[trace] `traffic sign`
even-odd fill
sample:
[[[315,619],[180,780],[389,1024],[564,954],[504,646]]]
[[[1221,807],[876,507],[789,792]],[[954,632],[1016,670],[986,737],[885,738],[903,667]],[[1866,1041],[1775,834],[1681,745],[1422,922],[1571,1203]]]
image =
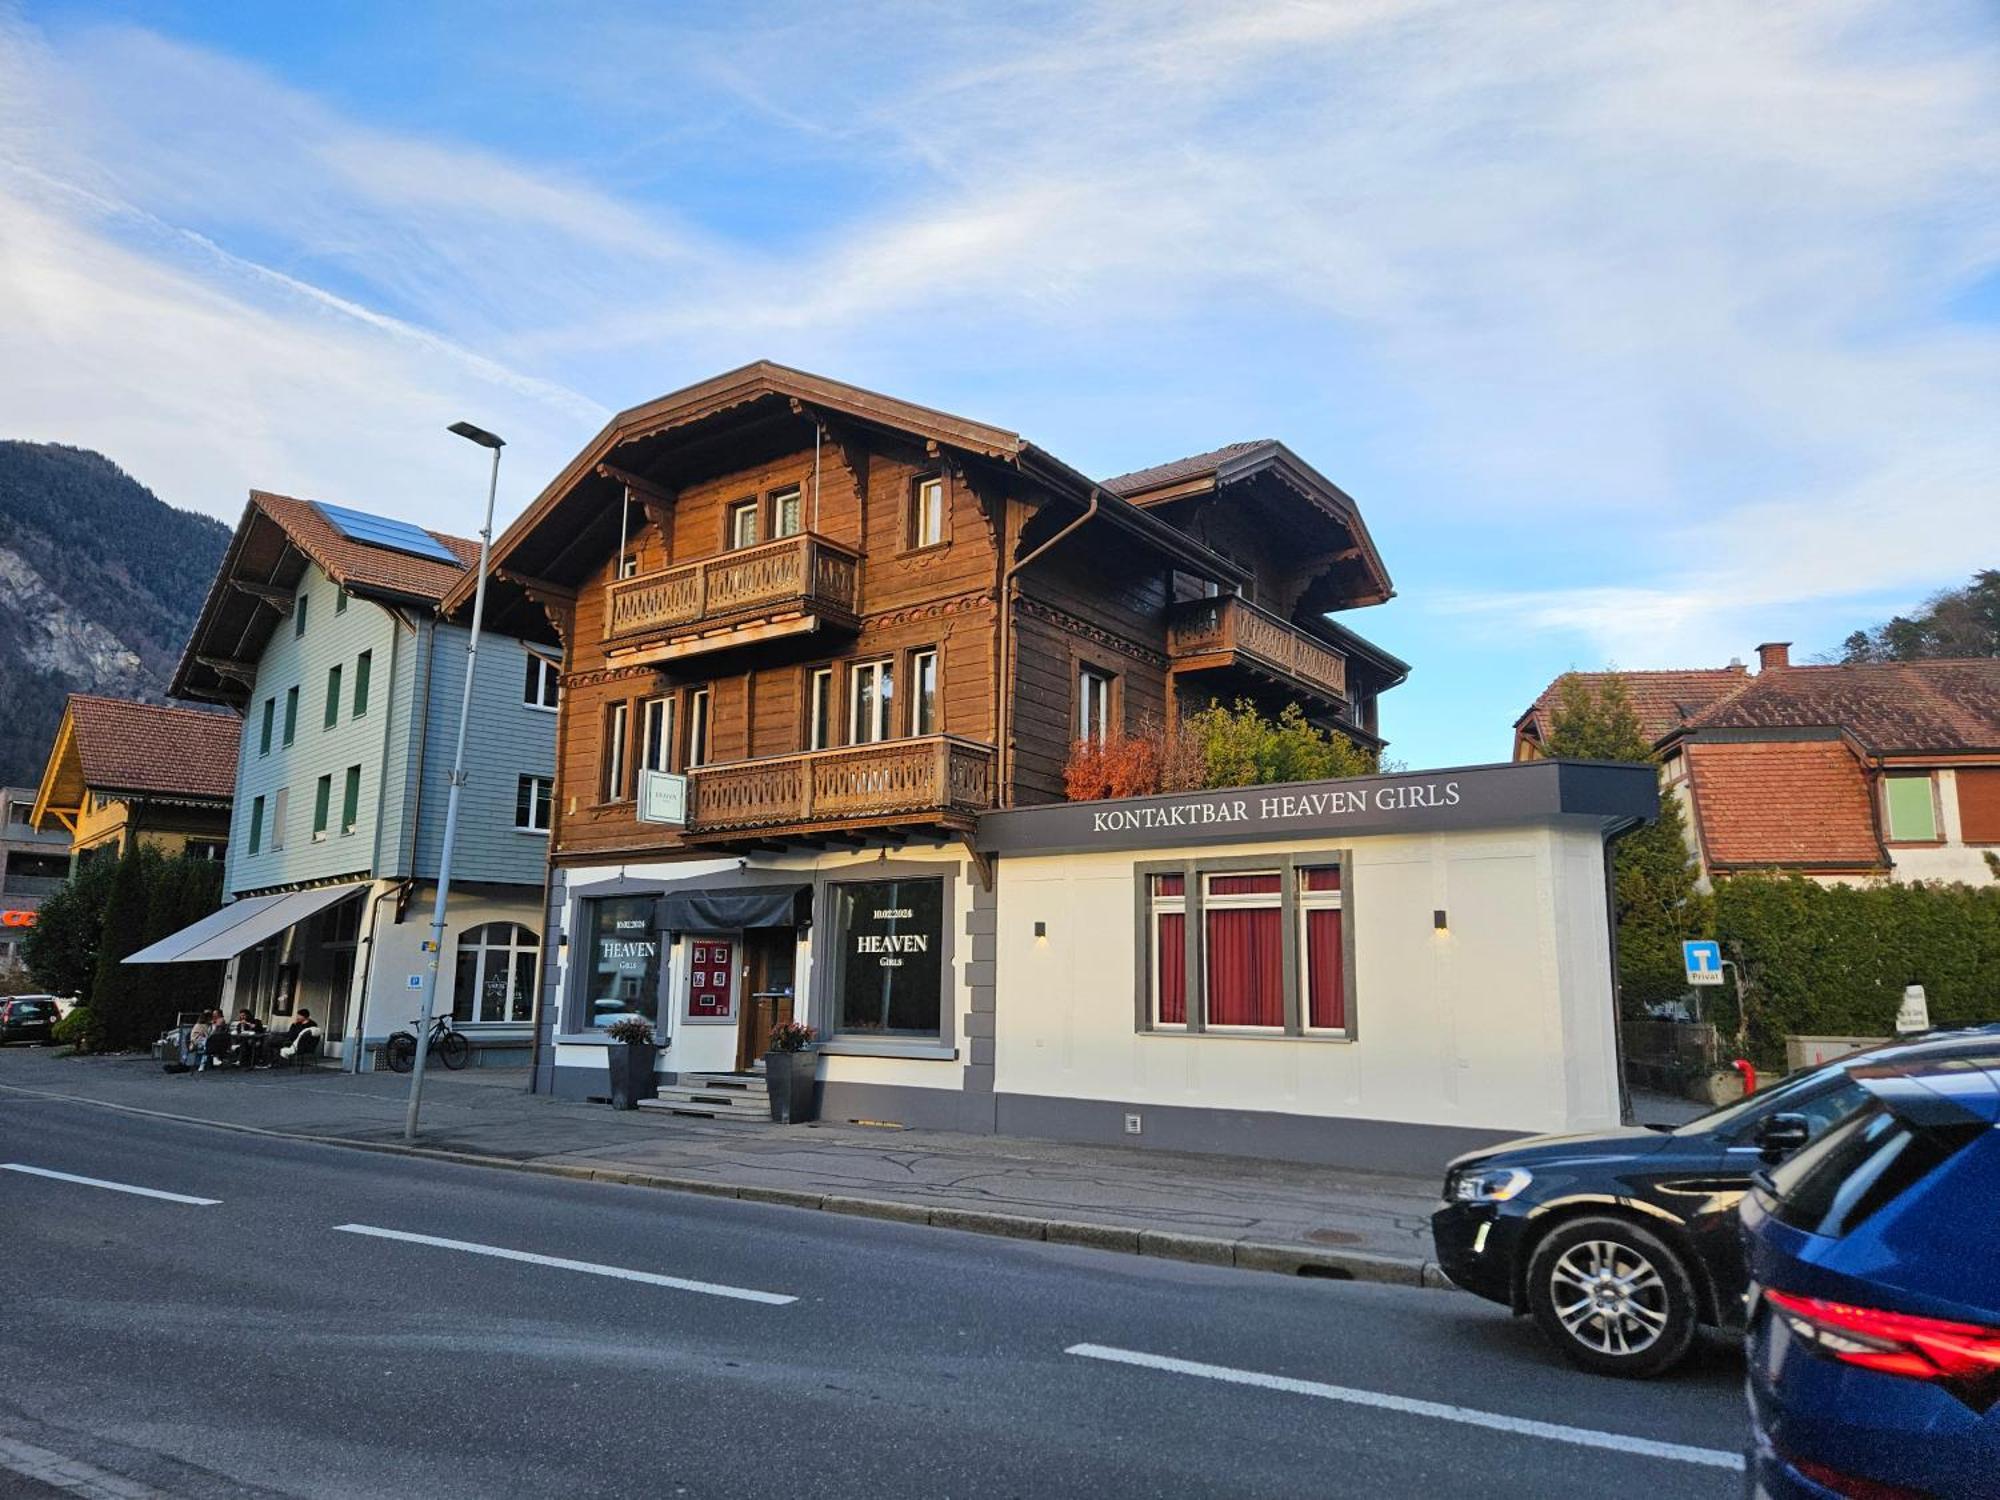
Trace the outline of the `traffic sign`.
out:
[[[1906,987],[1895,1022],[1895,1029],[1899,1036],[1925,1031],[1930,1028],[1926,992],[1923,985],[1913,982]]]
[[[1720,986],[1723,982],[1723,960],[1719,942],[1712,940],[1687,940],[1682,943],[1687,984],[1698,986]]]

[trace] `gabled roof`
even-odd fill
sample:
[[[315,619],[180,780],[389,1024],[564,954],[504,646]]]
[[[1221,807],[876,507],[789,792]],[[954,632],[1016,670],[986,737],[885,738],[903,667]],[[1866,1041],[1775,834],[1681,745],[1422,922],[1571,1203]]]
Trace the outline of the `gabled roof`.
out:
[[[1690,742],[1686,747],[1697,837],[1710,872],[1780,867],[1849,872],[1885,869],[1889,865],[1877,835],[1866,773],[1849,744],[1837,736],[1822,739],[1757,742]]]
[[[479,543],[437,531],[425,533],[463,562],[455,565],[355,539],[340,531],[312,501],[253,490],[174,676],[169,692],[176,697],[239,705],[248,693],[245,677],[258,659],[277,620],[290,609],[286,601],[309,566],[315,565],[351,595],[392,603],[434,608],[445,592],[477,563]]]
[[[1273,438],[1230,443],[1219,448],[1101,480],[1103,488],[1125,497],[1195,478],[1213,475],[1233,458],[1280,446]]]
[[[70,695],[37,792],[33,821],[42,826],[53,808],[75,809],[88,791],[227,803],[233,795],[241,723],[234,715],[81,694]]]
[[[1737,691],[1714,702],[1680,728],[1695,738],[1715,731],[1781,731],[1817,727],[1840,728],[1871,756],[2000,751],[2000,658],[1788,667],[1760,672]]]
[[[1653,743],[1751,680],[1744,666],[1734,665],[1725,668],[1620,672],[1567,672],[1550,683],[1515,723],[1516,735],[1540,746],[1548,736],[1564,683],[1574,677],[1596,687],[1614,677],[1623,681],[1647,743]]]

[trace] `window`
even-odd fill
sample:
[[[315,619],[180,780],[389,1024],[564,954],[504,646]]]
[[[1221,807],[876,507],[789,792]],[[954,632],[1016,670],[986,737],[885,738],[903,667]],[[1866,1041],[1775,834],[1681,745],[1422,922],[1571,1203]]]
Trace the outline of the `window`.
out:
[[[835,935],[833,962],[835,1031],[848,1036],[941,1037],[944,921],[944,882],[936,877],[832,884],[830,888]]]
[[[691,768],[706,764],[709,758],[710,712],[710,689],[700,688],[690,693],[688,700],[687,748],[684,765]]]
[[[1205,1022],[1208,1026],[1277,1029],[1284,1026],[1283,941],[1280,874],[1275,872],[1204,875],[1203,945]]]
[[[832,667],[819,667],[809,673],[807,714],[808,736],[807,750],[819,750],[829,748],[831,744],[831,721],[834,674]]]
[[[540,949],[539,937],[529,928],[514,923],[496,922],[470,928],[458,938],[452,1015],[456,1022],[477,1024],[524,1023],[531,1020]]]
[[[1085,666],[1079,668],[1076,739],[1102,744],[1108,739],[1112,731],[1112,710],[1113,676],[1097,668]]]
[[[363,651],[356,659],[353,691],[352,716],[359,718],[367,713],[372,670],[372,651]]]
[[[929,735],[938,732],[939,724],[937,695],[938,685],[938,653],[934,648],[913,653],[911,659],[912,715],[911,732],[916,735]]]
[[[669,767],[675,716],[673,698],[660,697],[644,701],[641,710],[640,770],[665,772]]]
[[[796,535],[802,530],[802,497],[800,487],[795,486],[775,492],[770,498],[770,536],[774,539]]]
[[[1153,976],[1151,1015],[1155,1027],[1185,1028],[1187,1022],[1185,944],[1186,922],[1185,875],[1178,873],[1147,876],[1149,895],[1148,935],[1150,971]]]
[[[214,840],[200,840],[190,839],[184,846],[184,854],[188,859],[216,862],[221,862],[225,859],[226,847],[225,842]]]
[[[343,836],[354,834],[357,828],[362,767],[356,764],[347,768],[344,779],[342,800],[341,831]]]
[[[312,838],[316,841],[325,840],[329,824],[332,778],[330,773],[319,778],[316,784],[313,831]]]
[[[636,576],[640,570],[640,555],[636,552],[627,552],[620,557],[617,572],[617,578],[622,581]]]
[[[560,669],[556,663],[531,651],[526,654],[526,676],[523,701],[530,706],[552,711],[557,708],[559,700]]]
[[[729,507],[727,545],[731,550],[744,548],[755,545],[758,540],[758,502],[753,499],[737,501]]]
[[[289,788],[279,788],[273,798],[270,834],[270,846],[273,851],[281,851],[286,847],[285,842],[289,792]]]
[[[1939,837],[1932,777],[1928,774],[1885,776],[1883,784],[1889,839],[1896,841],[1935,841]]]
[[[1336,865],[1299,870],[1300,945],[1304,955],[1304,1026],[1311,1031],[1344,1032],[1346,1024],[1344,942],[1340,871]]]
[[[348,603],[348,595],[344,589],[336,592],[335,612],[337,616],[343,614],[347,611]]]
[[[1960,767],[1955,774],[1962,840],[1969,844],[2000,844],[2000,768]]]
[[[629,729],[630,703],[622,701],[609,705],[605,712],[602,801],[617,802],[625,799],[626,792],[626,758]]]
[[[552,779],[546,776],[526,775],[518,778],[515,827],[520,830],[547,833],[551,825]]]
[[[287,690],[285,700],[283,735],[282,745],[289,747],[294,743],[296,733],[299,697],[299,687],[293,686]]]
[[[323,721],[323,728],[333,728],[337,723],[341,697],[342,673],[342,665],[336,664],[328,668]]]
[[[892,662],[884,660],[856,664],[851,667],[849,703],[850,713],[849,744],[879,742],[892,736],[894,687]]]
[[[276,698],[272,697],[265,700],[263,708],[259,744],[259,755],[268,755],[272,747],[276,704]]]
[[[657,897],[645,895],[601,898],[584,902],[583,962],[580,966],[580,1027],[602,1029],[624,1017],[636,1015],[657,1023],[660,970],[659,936],[652,925]]]
[[[248,835],[248,849],[250,854],[257,854],[261,849],[265,806],[265,797],[260,796],[253,798]]]
[[[940,544],[944,539],[945,507],[944,483],[941,477],[932,476],[918,479],[912,491],[909,533],[909,547],[918,548]]]
[[[301,638],[305,634],[310,596],[302,591],[296,596],[293,614],[295,639]]]

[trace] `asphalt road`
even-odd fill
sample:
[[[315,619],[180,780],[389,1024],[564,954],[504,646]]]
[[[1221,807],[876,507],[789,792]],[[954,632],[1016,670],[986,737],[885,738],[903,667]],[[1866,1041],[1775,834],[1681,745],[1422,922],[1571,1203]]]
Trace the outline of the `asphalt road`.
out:
[[[295,1144],[0,1092],[0,1494],[35,1494],[6,1445],[86,1465],[106,1494],[366,1496],[1058,1496],[1725,1496],[1740,1493],[1741,1360],[1716,1346],[1679,1377],[1642,1386],[1591,1378],[1560,1364],[1529,1326],[1467,1296],[1209,1268],[816,1213]],[[148,1197],[75,1177],[181,1196]]]

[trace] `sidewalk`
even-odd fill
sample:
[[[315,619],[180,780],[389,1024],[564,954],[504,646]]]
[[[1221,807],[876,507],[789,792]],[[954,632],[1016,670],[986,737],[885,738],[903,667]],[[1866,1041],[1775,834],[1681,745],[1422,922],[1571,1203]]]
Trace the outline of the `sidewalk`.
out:
[[[720,1195],[1247,1268],[1402,1283],[1444,1285],[1429,1259],[1428,1217],[1436,1201],[1437,1181],[1251,1160],[950,1133],[823,1124],[803,1127],[722,1124],[560,1101],[526,1093],[523,1069],[427,1073],[421,1151],[500,1166]],[[149,1059],[66,1059],[39,1048],[0,1050],[0,1087],[58,1095],[218,1125],[400,1151],[409,1079],[389,1074],[167,1075]]]

